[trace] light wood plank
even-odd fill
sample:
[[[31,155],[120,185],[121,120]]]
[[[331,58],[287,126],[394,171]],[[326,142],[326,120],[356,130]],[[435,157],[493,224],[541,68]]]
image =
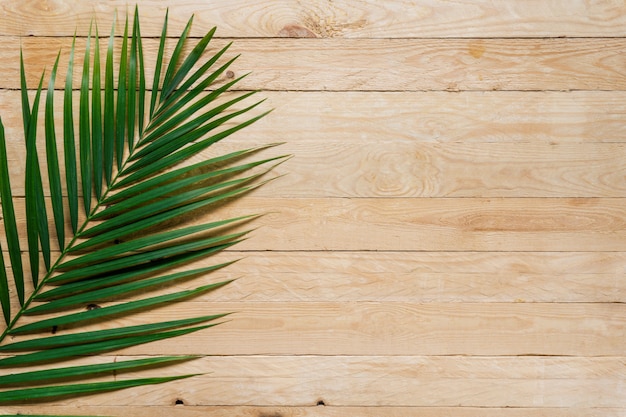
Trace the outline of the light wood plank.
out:
[[[626,108],[621,93],[615,92],[426,92],[417,94],[398,92],[374,93],[360,92],[262,92],[260,96],[268,98],[268,108],[276,108],[272,114],[247,128],[244,135],[236,135],[225,141],[233,144],[283,141],[298,143],[302,142],[331,144],[336,143],[459,143],[467,144],[502,143],[560,144],[603,143],[625,143]],[[3,117],[12,163],[17,162],[19,149],[23,146],[21,112],[3,112]],[[4,109],[19,106],[20,92],[0,90],[0,104]],[[61,120],[60,100],[55,107],[57,120]]]
[[[6,406],[7,413],[53,415],[79,413],[86,415],[102,415],[126,417],[130,415],[138,417],[168,417],[172,416],[189,417],[205,416],[210,417],[339,417],[351,416],[372,417],[623,417],[626,412],[624,408],[605,407],[597,408],[570,407],[564,408],[518,408],[508,407],[504,408],[482,407],[410,407],[392,406],[386,407],[378,406],[368,407],[364,406],[350,407],[320,406],[299,407],[289,406],[278,407],[242,406],[199,406],[169,405],[150,406],[118,405],[97,405],[83,404],[76,406],[58,405],[54,404],[45,406]]]
[[[272,43],[265,40],[236,41],[232,49],[242,53],[241,60],[233,70],[235,75],[252,72],[251,77],[240,88],[261,88],[265,90],[297,90],[402,91],[531,90],[625,90],[626,82],[622,72],[626,62],[623,52],[626,42],[623,38],[610,39],[513,39],[391,40],[387,39],[349,40],[278,40]]]
[[[319,91],[435,91],[548,90],[552,91],[575,90],[626,90],[626,80],[621,71],[626,65],[626,58],[622,52],[626,46],[625,38],[579,39],[455,39],[441,40],[409,39],[323,40],[237,39],[227,55],[228,60],[240,52],[241,56],[231,68],[231,78],[253,72],[236,86],[240,89]],[[19,88],[19,50],[23,48],[30,88],[36,88],[42,69],[51,67],[59,50],[63,51],[59,73],[65,74],[72,38],[0,38],[0,56],[5,63],[0,70],[0,88]],[[145,39],[144,53],[147,64],[147,78],[152,79],[158,39]],[[227,40],[217,40],[209,50],[215,53],[226,44]],[[82,62],[83,41],[78,41],[77,49],[78,62]],[[81,65],[75,65],[75,79],[80,80]],[[62,88],[64,77],[60,77],[57,88]],[[171,49],[176,43],[172,41],[168,44]]]
[[[437,303],[548,302],[609,303],[626,301],[626,282],[623,278],[626,270],[626,252],[404,252],[317,252],[239,252],[235,250],[190,264],[185,269],[200,268],[226,261],[243,258],[229,267],[202,278],[212,281],[235,279],[232,283],[218,291],[199,296],[196,300],[210,302],[238,302],[244,305],[249,302],[395,302]],[[196,288],[201,281],[179,282],[174,289],[178,290]],[[166,290],[157,290],[155,295]]]
[[[493,251],[621,251],[626,240],[624,205],[622,199],[473,199],[469,198],[421,199],[268,199],[256,198],[236,208],[225,210],[229,215],[252,211],[268,212],[278,210],[261,221],[264,227],[253,240],[244,242],[240,249],[307,250],[407,250],[445,251],[452,250]]]
[[[227,302],[188,301],[111,321],[105,326],[115,328],[200,315],[235,312],[226,322],[214,328],[173,340],[126,349],[122,354],[279,355],[562,355],[585,356],[623,356],[626,339],[626,305],[622,303],[462,303],[342,302]],[[102,325],[95,323],[84,327],[91,330],[102,329]],[[20,318],[20,324],[30,323],[34,317]],[[55,334],[64,334],[71,330],[59,328]],[[26,336],[15,336],[15,342],[30,337]]]
[[[624,393],[622,371],[615,373],[610,369],[619,368],[620,360],[611,359],[603,362],[534,358],[527,360],[523,358],[446,358],[386,357],[382,358],[356,357],[340,357],[262,358],[225,358],[214,361],[209,357],[207,367],[213,374],[198,378],[195,390],[181,395],[189,404],[207,405],[220,404],[227,400],[231,404],[270,405],[313,405],[321,401],[328,405],[348,406],[361,405],[385,406],[392,404],[400,406],[503,406],[584,407],[594,406],[621,407]],[[202,362],[186,364],[186,370],[203,369]],[[214,399],[206,398],[203,392],[211,392]],[[149,405],[154,395],[142,400]],[[249,374],[264,375],[260,379]]]
[[[416,302],[420,303],[439,302],[590,302],[623,302],[626,298],[626,283],[623,278],[626,267],[626,252],[374,252],[321,252],[313,254],[305,252],[237,252],[236,247],[222,256],[208,258],[191,264],[185,268],[201,268],[224,261],[243,258],[236,263],[210,276],[211,280],[237,279],[229,285],[197,300],[232,302],[321,302],[325,301]],[[185,289],[193,287],[193,283],[181,282],[176,288]]]
[[[275,171],[277,175],[288,173],[286,177],[262,189],[260,195],[290,197],[625,197],[626,193],[624,178],[626,154],[625,137],[618,132],[625,131],[626,109],[614,93],[573,93],[527,94],[427,93],[422,96],[408,93],[385,93],[373,98],[367,93],[268,93],[270,101],[282,105],[274,113],[237,135],[195,157],[193,161],[232,151],[278,140],[290,140],[287,144],[263,154],[270,156],[287,153],[296,156]],[[25,150],[20,115],[10,114],[4,118],[14,195],[23,196]],[[10,106],[19,100],[19,92],[0,93],[0,104]],[[323,109],[319,115],[310,116],[310,105]],[[45,148],[40,148],[40,160],[45,165]],[[44,167],[42,174],[47,183],[47,171]],[[63,115],[56,113],[59,126]]]
[[[247,252],[242,254],[245,258],[214,275],[210,280],[237,279],[226,287],[196,299],[208,302],[239,302],[243,305],[248,302],[316,302],[331,301],[354,302],[364,301],[379,302],[415,302],[419,303],[460,302],[626,302],[626,282],[623,278],[626,270],[626,253],[622,252],[553,252],[549,253],[463,252],[406,252],[400,253],[322,252],[313,254],[297,252]],[[187,267],[192,268],[215,264],[217,259],[207,259]],[[235,252],[224,255],[228,259],[236,259],[240,254]],[[193,282],[179,284],[180,289],[193,287]]]
[[[498,199],[464,198],[407,199],[401,198],[319,199],[312,198],[294,199],[256,197],[252,194],[241,200],[230,201],[213,210],[196,213],[189,220],[199,223],[258,213],[269,213],[254,223],[262,229],[252,234],[252,238],[238,244],[237,250],[316,251],[511,251],[622,251],[626,243],[626,210],[623,199],[511,198]],[[18,229],[25,230],[23,199],[16,199],[15,204]],[[170,225],[179,224],[186,218],[178,218]],[[26,236],[22,236],[21,244],[27,248]],[[7,244],[2,236],[1,245]]]
[[[214,282],[231,279],[236,280],[218,291],[198,296],[195,301],[208,303],[221,302],[239,303],[243,306],[249,302],[362,302],[467,303],[540,302],[613,303],[626,301],[626,282],[623,278],[626,267],[626,254],[622,252],[605,253],[601,252],[546,253],[417,252],[385,253],[335,252],[310,253],[288,252],[245,252],[230,251],[222,255],[201,260],[176,270],[199,268],[244,257],[240,261],[226,268],[196,280],[178,282],[174,287],[160,288],[150,292],[150,296],[194,288],[205,282]],[[12,311],[18,311],[17,298],[13,297]],[[25,276],[30,277],[30,270],[26,266]]]
[[[452,407],[528,407],[532,408],[597,407],[621,407],[623,398],[624,358],[481,357],[343,356],[247,356],[243,357],[207,357],[178,365],[167,370],[173,374],[200,373],[204,375],[162,386],[133,389],[130,397],[126,391],[73,400],[75,406],[89,406],[131,403],[135,406],[172,406],[177,399],[191,409],[225,404],[243,406],[314,406],[320,402],[331,407],[377,406]],[[116,379],[136,378],[138,374],[117,374]],[[163,369],[140,373],[144,376],[163,374]],[[115,360],[126,359],[118,356]]]
[[[626,338],[626,308],[621,304],[485,303],[481,304],[439,303],[423,304],[403,303],[215,303],[209,305],[210,311],[219,312],[238,311],[229,322],[201,334],[188,336],[187,342],[165,342],[153,352],[161,354],[169,352],[197,354],[210,353],[226,355],[241,354],[277,354],[368,355],[372,354],[397,355],[421,354],[426,355],[566,355],[589,356],[623,355]],[[191,302],[188,308],[180,307],[180,316],[190,316],[208,304],[202,303],[195,307]],[[147,348],[129,349],[129,353],[145,353]],[[173,316],[166,314],[162,316],[150,316],[166,320]]]
[[[249,161],[289,154],[295,157],[272,171],[272,176],[286,176],[260,189],[257,196],[292,198],[359,197],[494,197],[568,197],[572,198],[607,197],[626,197],[626,144],[605,143],[559,144],[497,143],[466,144],[450,143],[441,144],[404,141],[384,141],[356,137],[346,141],[314,141],[292,138],[292,142],[250,157]],[[24,197],[24,179],[26,150],[21,140],[10,140],[10,171],[14,197]],[[273,138],[268,135],[262,139],[251,139],[244,133],[240,138],[215,145],[191,159],[190,163],[267,143]],[[48,196],[48,178],[45,160],[45,149],[42,145],[39,153],[43,167],[42,176]],[[62,169],[61,174],[63,179],[66,171]]]
[[[625,6],[620,2],[591,2],[562,0],[511,2],[504,1],[442,2],[427,0],[416,2],[366,0],[357,2],[327,2],[320,0],[302,2],[291,0],[278,2],[264,1],[252,4],[244,0],[214,1],[209,4],[198,2],[183,2],[173,3],[162,0],[145,0],[140,2],[140,13],[143,18],[142,33],[148,36],[159,36],[165,8],[169,7],[173,33],[179,32],[191,14],[196,14],[195,28],[219,27],[221,36],[252,37],[272,37],[276,36],[315,37],[501,37],[624,36],[626,24]],[[96,0],[76,2],[69,0],[42,3],[30,1],[18,2],[4,0],[0,5],[3,18],[0,27],[0,35],[72,36],[76,26],[79,34],[87,34],[91,20],[94,14],[102,28],[108,26],[115,11],[121,14],[133,6],[122,0],[100,2]]]
[[[621,143],[540,143],[485,143],[475,144],[453,143],[424,143],[408,140],[388,140],[373,137],[365,129],[359,138],[357,134],[346,140],[323,140],[315,141],[291,137],[292,141],[271,153],[284,152],[295,156],[274,171],[278,175],[285,173],[286,177],[263,187],[257,195],[291,198],[356,197],[425,197],[429,198],[448,197],[626,197],[626,145]],[[236,146],[255,146],[252,142],[244,144],[224,143],[206,154],[236,150]],[[199,155],[194,161],[209,156]]]
[[[487,253],[469,252],[439,253],[435,252],[401,253],[292,253],[257,252],[241,254],[234,252],[193,263],[185,268],[197,268],[246,257],[225,269],[192,281],[176,283],[175,288],[165,288],[150,292],[150,296],[198,287],[203,282],[215,282],[230,279],[237,280],[217,291],[196,297],[196,302],[208,303],[225,302],[241,305],[235,310],[245,309],[246,303],[372,302],[399,303],[551,303],[617,303],[626,301],[626,282],[623,278],[626,267],[625,253]],[[12,311],[18,311],[17,299],[13,297]],[[26,267],[26,277],[30,276]]]
[[[423,143],[407,140],[388,141],[365,137],[354,137],[344,141],[316,141],[291,137],[292,142],[250,157],[248,161],[289,154],[295,157],[273,170],[272,176],[288,175],[258,190],[257,196],[292,198],[359,197],[496,197],[626,197],[626,143],[566,143],[562,144],[494,143],[466,144],[458,143]],[[10,171],[14,197],[24,196],[24,180],[26,148],[16,134],[9,143]],[[259,139],[243,133],[232,140],[215,145],[191,159],[190,163],[270,142],[273,138],[268,134]],[[39,156],[43,166],[42,177],[49,196],[45,149],[42,145]],[[62,169],[62,179],[66,172]]]

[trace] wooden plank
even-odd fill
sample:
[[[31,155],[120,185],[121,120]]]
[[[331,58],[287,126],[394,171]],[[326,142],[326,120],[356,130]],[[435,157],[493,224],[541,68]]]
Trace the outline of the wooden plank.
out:
[[[569,143],[576,144],[602,142],[626,143],[626,105],[620,92],[584,91],[558,92],[360,92],[265,92],[259,93],[268,99],[268,107],[276,108],[269,116],[247,128],[244,135],[237,135],[227,141],[251,138],[259,143],[280,141],[322,143],[327,146],[336,143],[384,143],[388,145],[395,143],[465,143],[480,144],[489,142],[508,143]],[[13,106],[20,102],[17,92],[0,91],[0,103]],[[21,117],[18,113],[4,115],[7,127],[21,128]]]
[[[474,302],[479,303],[506,302],[626,302],[626,282],[623,278],[626,267],[626,252],[520,252],[516,253],[496,252],[387,252],[320,252],[316,253],[290,252],[245,252],[245,258],[214,275],[210,280],[237,279],[217,292],[198,297],[196,301],[217,302],[319,302],[330,301],[353,302],[399,302],[434,303]],[[214,265],[218,260],[210,258],[187,267],[192,268]],[[225,259],[236,259],[240,254],[236,253],[225,254]],[[180,289],[192,287],[195,282],[179,284]]]
[[[268,212],[279,210],[274,214],[270,214],[261,221],[264,226],[255,239],[241,244],[240,249],[301,250],[414,250],[437,251],[459,250],[486,251],[621,251],[626,241],[624,204],[622,199],[536,199],[532,198],[510,199],[473,199],[469,198],[417,199],[378,198],[374,199],[254,199],[236,208],[225,210],[229,215],[247,212]]]
[[[130,397],[126,391],[72,400],[75,406],[99,406],[128,404],[150,406],[173,406],[177,399],[190,409],[226,404],[240,406],[314,406],[320,402],[330,407],[376,406],[423,407],[501,407],[562,408],[621,407],[623,403],[624,358],[482,357],[360,356],[251,356],[206,357],[166,369],[173,374],[198,373],[205,374],[186,381],[179,381],[162,386],[133,389]],[[163,374],[163,369],[141,372],[143,376]],[[138,374],[117,374],[117,380],[135,378]],[[118,361],[126,358],[116,356]]]
[[[254,197],[254,192],[241,201],[236,200],[186,219],[177,219],[176,224],[187,220],[199,223],[258,213],[270,213],[254,223],[262,228],[249,239],[237,245],[237,250],[316,251],[511,251],[622,251],[626,244],[626,210],[623,199],[512,198],[496,199],[470,198],[449,198],[419,199],[397,198],[320,199],[313,198],[295,199]],[[17,228],[25,231],[23,199],[15,199]],[[27,248],[26,236],[22,236],[21,244]],[[5,245],[4,236],[0,243]]]
[[[235,135],[225,142],[238,143],[287,141],[297,143],[304,142],[332,144],[349,142],[380,143],[456,143],[479,144],[491,142],[506,143],[531,143],[535,144],[566,143],[574,144],[604,142],[625,143],[626,105],[620,92],[438,92],[409,93],[401,92],[264,92],[260,95],[268,99],[268,108],[274,107],[275,111],[267,117],[247,128],[244,135]],[[17,142],[14,153],[23,147],[21,112],[2,112],[8,142]],[[0,90],[0,107],[9,109],[20,105],[19,92]],[[57,120],[61,120],[60,100],[56,105]]]
[[[258,195],[290,198],[333,197],[494,197],[626,197],[626,145],[611,143],[569,143],[565,144],[493,143],[468,144],[460,143],[423,143],[407,140],[388,140],[370,137],[364,130],[363,136],[341,141],[327,140],[311,141],[292,137],[291,142],[272,152],[287,152],[295,157],[278,168],[275,173],[288,175],[262,189]],[[234,145],[224,143],[225,149],[234,150]],[[217,146],[211,153],[217,152]]]
[[[625,136],[626,106],[615,103],[616,93],[550,93],[548,97],[538,93],[505,95],[494,93],[428,93],[418,95],[407,93],[385,93],[374,98],[364,93],[298,93],[295,97],[289,93],[268,93],[269,101],[282,104],[272,115],[193,159],[197,161],[214,155],[284,139],[291,142],[264,154],[270,156],[287,153],[296,157],[276,170],[277,175],[288,173],[287,177],[262,189],[261,195],[288,197],[626,197],[624,177],[626,155]],[[14,195],[23,196],[23,180],[25,152],[20,114],[8,114],[4,119],[8,142],[8,150]],[[20,100],[18,91],[6,91],[0,94],[0,105],[10,106]],[[312,104],[324,110],[319,115],[309,116]],[[40,146],[40,160],[45,165],[45,148]],[[420,116],[409,120],[409,110]],[[546,112],[542,115],[537,106],[546,106]],[[47,169],[42,170],[43,179],[47,183]],[[517,114],[522,106],[527,106],[524,114]],[[61,125],[62,115],[57,112],[57,122]],[[605,115],[593,114],[604,110]],[[390,114],[398,114],[383,121]]]
[[[626,38],[596,39],[448,39],[444,40],[412,39],[355,39],[301,40],[279,39],[238,39],[227,54],[230,59],[237,53],[242,55],[231,68],[233,77],[252,72],[250,76],[238,83],[238,88],[247,90],[348,91],[481,91],[502,90],[507,91],[626,90],[626,80],[621,71],[626,65],[626,58],[623,53],[626,43]],[[38,83],[41,71],[54,63],[59,49],[63,51],[59,73],[64,75],[72,38],[25,38],[0,38],[1,59],[6,63],[0,70],[0,88],[19,88],[19,50],[23,47],[29,84],[33,89]],[[145,39],[144,47],[148,79],[152,79],[158,39]],[[216,40],[210,50],[214,54],[226,44],[227,40]],[[77,42],[77,56],[82,57],[83,41]],[[79,80],[82,65],[75,65],[75,79]],[[59,77],[58,88],[62,88],[64,77]],[[171,49],[175,42],[168,43]]]
[[[252,71],[248,88],[261,88],[267,90],[317,90],[400,91],[531,90],[625,90],[626,80],[622,73],[626,60],[623,53],[626,42],[624,38],[610,39],[511,39],[391,40],[387,39],[347,40],[278,40],[274,42],[263,40],[251,40],[249,44],[237,40],[232,49],[243,53],[234,70],[235,75]]]
[[[623,355],[626,338],[626,308],[623,304],[487,303],[436,303],[426,304],[404,303],[298,303],[219,303],[209,304],[210,311],[224,312],[238,311],[231,321],[208,331],[205,335],[199,334],[188,336],[186,346],[181,342],[165,342],[152,353],[170,352],[196,354],[212,353],[225,355],[254,354],[390,355],[422,354],[427,355],[564,355],[589,356]],[[180,316],[189,316],[207,308],[207,303],[192,304],[187,308],[180,306]],[[174,312],[162,316],[150,315],[166,321]],[[127,351],[144,354],[146,347]],[[207,336],[213,346],[207,347]],[[251,344],[240,342],[246,340],[255,341]]]
[[[236,248],[232,251],[189,264],[185,269],[203,268],[217,263],[243,258],[233,265],[207,276],[212,281],[231,279],[235,281],[215,292],[200,296],[195,300],[210,302],[318,302],[332,301],[355,302],[480,303],[505,302],[544,302],[613,303],[626,301],[626,282],[623,278],[626,267],[626,253],[622,252],[346,252],[237,252]],[[177,283],[176,289],[191,289],[197,281]]]
[[[622,303],[443,303],[381,302],[210,302],[204,300],[177,304],[111,321],[106,327],[120,327],[201,315],[235,312],[227,322],[213,328],[177,339],[123,350],[123,354],[269,355],[515,355],[619,356],[624,354],[624,344],[626,340],[626,305]],[[91,330],[104,328],[99,323],[84,327]],[[20,324],[30,323],[34,318],[22,317]],[[56,334],[64,334],[72,330],[58,328]],[[15,342],[30,336],[15,336]]]
[[[510,303],[519,302],[536,303],[617,303],[626,301],[626,282],[623,278],[626,267],[626,252],[529,253],[429,252],[376,253],[342,252],[303,253],[297,252],[247,252],[243,254],[230,251],[223,255],[212,257],[187,265],[186,269],[199,268],[244,257],[245,258],[227,268],[195,280],[178,282],[176,286],[150,291],[150,296],[194,288],[205,282],[214,282],[231,279],[235,281],[217,291],[195,297],[196,302],[214,303],[219,302],[240,303],[243,307],[250,302],[286,302],[290,303],[325,302],[482,303]],[[17,297],[13,297],[12,311],[18,311]],[[27,266],[25,274],[29,277],[30,272]],[[27,292],[33,291],[29,284]]]
[[[555,37],[625,36],[626,8],[621,2],[592,2],[562,0],[511,2],[504,1],[442,2],[431,0],[410,3],[394,0],[382,3],[372,0],[353,2],[327,2],[320,0],[301,2],[290,0],[278,2],[264,1],[251,4],[244,0],[214,1],[209,4],[198,2],[173,3],[160,0],[140,1],[140,13],[143,18],[142,33],[147,36],[160,35],[160,24],[168,6],[173,32],[179,32],[189,17],[195,13],[195,28],[219,26],[221,36],[254,37],[290,36],[297,37],[400,37]],[[107,27],[116,11],[120,15],[130,8],[127,2],[119,0],[105,2],[60,0],[53,3],[19,2],[4,0],[0,5],[0,10],[4,18],[0,25],[0,35],[72,36],[76,26],[79,34],[87,34],[91,20],[95,15],[101,27]]]
[[[353,138],[348,141],[311,141],[292,137],[292,142],[247,159],[257,160],[267,157],[290,154],[296,157],[272,171],[273,176],[288,175],[260,189],[257,195],[289,198],[360,197],[570,197],[626,197],[626,144],[620,143],[545,144],[505,143],[462,144],[456,143],[423,143],[407,141],[385,141],[363,138]],[[10,171],[14,196],[24,196],[25,147],[16,134],[9,144]],[[252,138],[244,133],[237,138],[214,146],[191,159],[189,163],[271,142],[272,137]],[[39,159],[45,167],[45,147],[41,146]],[[48,181],[47,170],[43,168],[42,175],[45,185]]]
[[[626,281],[623,276],[626,265],[625,253],[480,253],[476,252],[454,253],[423,252],[413,253],[361,253],[357,252],[317,253],[287,253],[257,252],[244,254],[246,258],[223,270],[202,277],[202,281],[211,282],[232,279],[237,280],[222,289],[195,298],[197,302],[214,303],[219,302],[240,303],[243,309],[247,303],[272,302],[304,303],[311,302],[332,302],[475,303],[537,302],[546,303],[618,303],[626,300]],[[205,259],[190,265],[185,268],[198,268],[239,258],[243,255],[235,252]],[[150,292],[150,296],[197,287],[201,281],[179,282],[175,288],[160,289]],[[12,310],[17,311],[19,307],[15,298]]]
[[[359,197],[493,197],[568,197],[572,198],[607,197],[626,197],[626,144],[618,143],[547,144],[505,143],[460,144],[456,143],[423,143],[407,141],[381,141],[374,139],[354,138],[348,141],[311,141],[292,137],[292,142],[251,157],[249,161],[289,154],[296,157],[273,170],[271,176],[286,176],[260,189],[257,196],[292,198]],[[15,136],[9,143],[10,170],[14,197],[24,196],[25,148],[22,141]],[[256,146],[260,143],[270,143],[270,135],[261,139],[251,138],[244,133],[240,137],[214,146],[191,159],[189,163]],[[40,158],[44,167],[42,175],[48,196],[48,177],[45,165],[45,148],[41,145]]]
[[[254,357],[207,359],[205,368],[202,360],[185,364],[185,370],[204,369],[212,371],[211,375],[198,378],[196,392],[180,393],[187,404],[216,405],[228,400],[229,404],[272,405],[313,405],[322,401],[327,405],[346,406],[362,405],[383,406],[393,404],[399,406],[514,406],[557,407],[622,406],[624,373],[620,366],[622,358],[602,360],[550,358],[512,358],[354,357]],[[215,399],[207,399],[201,392],[212,392]],[[580,398],[579,392],[586,392],[585,398]],[[222,389],[217,388],[221,381],[225,381]],[[150,400],[146,398],[145,403],[150,404]]]
[[[532,408],[528,407],[518,408],[508,407],[504,408],[482,407],[443,407],[359,406],[351,407],[317,406],[300,407],[288,406],[278,407],[264,406],[232,406],[226,405],[206,406],[164,405],[155,406],[113,405],[99,405],[84,404],[72,406],[52,404],[44,406],[7,406],[5,412],[19,414],[61,415],[79,412],[85,415],[101,415],[126,417],[130,415],[138,417],[169,417],[175,415],[181,417],[195,417],[199,415],[207,417],[339,417],[351,416],[372,417],[529,417],[623,417],[626,409],[613,407],[589,408],[578,407],[574,408]],[[125,399],[132,398],[130,391]]]

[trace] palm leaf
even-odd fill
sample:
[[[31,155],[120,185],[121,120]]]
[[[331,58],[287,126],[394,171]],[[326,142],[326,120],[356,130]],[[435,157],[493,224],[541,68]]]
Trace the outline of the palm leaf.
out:
[[[59,161],[56,140],[56,135],[54,123],[54,109],[53,105],[54,99],[54,87],[60,55],[60,52],[55,62],[48,85],[45,108],[45,129],[46,151],[48,170],[50,192],[52,199],[52,205],[59,248],[63,250],[65,246],[65,218],[63,208],[63,197],[61,185],[61,177],[59,167]]]
[[[127,66],[128,54],[128,16],[126,16],[118,68],[118,74],[117,95],[115,120],[116,126],[114,140],[114,144],[117,167],[119,170],[123,164],[124,156],[124,149],[125,139],[127,134],[126,129],[127,107],[126,103],[127,95],[127,74],[128,70]]]
[[[17,293],[19,303],[23,306],[25,300],[24,295],[25,291],[21,253],[12,194],[9,180],[8,159],[4,127],[0,119],[0,197],[2,208],[3,218],[10,259],[13,271],[14,282]],[[0,248],[0,259],[2,259],[3,265],[0,280],[2,287],[0,295],[2,298],[2,306],[6,323],[9,324],[10,318],[10,303],[8,281],[6,268],[4,266],[4,260]]]
[[[79,141],[80,169],[84,212],[88,214],[91,210],[93,186],[93,163],[90,122],[91,115],[89,103],[90,69],[91,41],[91,27],[86,42],[80,90],[79,107]]]
[[[109,39],[106,56],[105,67],[104,108],[103,145],[103,154],[104,178],[107,185],[110,185],[112,179],[115,141],[115,126],[114,73],[113,57],[115,33],[114,29],[115,25],[115,18]]]
[[[76,146],[74,130],[73,101],[72,89],[73,85],[74,52],[75,48],[75,38],[74,36],[68,62],[68,69],[65,82],[63,109],[63,126],[64,148],[64,157],[66,177],[67,206],[69,211],[71,226],[73,233],[77,233],[78,223],[78,210],[79,204],[77,162],[76,155]],[[26,88],[25,84],[22,88]]]
[[[25,204],[28,246],[33,286],[37,286],[39,278],[39,243],[46,262],[46,268],[50,263],[50,251],[46,210],[44,200],[40,169],[36,145],[38,112],[44,74],[42,74],[34,101],[32,110],[28,118],[28,122],[24,121],[26,146],[25,193]],[[23,107],[28,107],[28,102],[23,100]],[[25,66],[22,59],[21,67]]]
[[[11,315],[10,297],[8,279],[4,258],[2,251],[2,247],[0,244],[0,303],[2,307],[3,316],[7,325],[10,321]]]
[[[102,100],[101,77],[99,35],[97,25],[96,25],[94,42],[95,46],[94,51],[94,59],[92,71],[92,109],[91,116],[92,120],[91,131],[91,136],[92,142],[91,146],[93,167],[92,166],[94,192],[97,199],[101,198],[102,188],[104,163],[103,156],[103,132],[102,109]]]
[[[4,128],[0,119],[0,193],[6,246],[0,248],[0,301],[7,326],[0,335],[0,367],[5,371],[0,378],[0,404],[52,399],[158,383],[194,376],[183,375],[104,382],[90,382],[90,378],[195,359],[189,356],[169,356],[71,367],[63,363],[79,356],[88,356],[201,331],[220,323],[209,323],[229,313],[215,313],[164,322],[118,327],[117,320],[127,315],[187,299],[228,284],[231,280],[208,280],[207,275],[226,267],[237,260],[222,261],[200,268],[168,272],[198,259],[213,256],[239,243],[250,230],[240,231],[241,225],[259,217],[256,213],[227,219],[214,218],[205,223],[168,226],[169,222],[209,210],[218,203],[244,195],[268,181],[262,178],[287,156],[248,160],[276,143],[214,156],[186,166],[186,161],[268,114],[252,114],[263,100],[244,105],[255,92],[235,94],[228,92],[241,78],[213,87],[235,58],[221,62],[230,45],[208,55],[215,27],[189,47],[192,18],[180,35],[169,60],[166,56],[167,13],[160,38],[151,93],[147,91],[139,14],[136,9],[133,17],[125,19],[119,54],[115,56],[115,22],[111,31],[101,67],[101,50],[97,24],[86,40],[76,107],[73,98],[74,38],[70,51],[62,105],[62,134],[54,116],[55,84],[61,53],[54,62],[45,94],[44,115],[44,141],[48,181],[43,185],[39,157],[38,115],[43,87],[43,74],[30,103],[22,52],[20,56],[21,104],[26,152],[25,193],[26,231],[18,231],[13,203]],[[21,258],[20,233],[26,237],[29,263],[34,289],[27,292]],[[182,281],[197,282],[191,289],[175,291],[173,285]],[[44,195],[50,195],[53,223],[49,225]],[[11,311],[13,288],[19,304],[17,311]],[[100,308],[76,311],[92,303],[98,303]],[[27,369],[32,364],[43,364],[44,369]],[[99,331],[84,327],[98,323]],[[51,238],[49,228],[56,232],[56,240]],[[57,146],[57,137],[62,138],[62,146]],[[158,288],[160,295],[149,294]],[[9,335],[17,339],[9,344]]]
[[[80,378],[86,375],[92,376],[112,372],[117,372],[129,369],[135,369],[167,363],[179,362],[195,358],[194,356],[185,357],[183,356],[177,356],[169,357],[168,356],[144,359],[132,360],[110,363],[68,367],[37,371],[26,372],[17,375],[13,374],[0,376],[0,386],[17,385],[23,385],[29,383],[35,383],[48,382],[63,379],[67,380],[75,376]]]
[[[65,385],[3,391],[3,395],[0,399],[0,403],[9,403],[30,401],[88,394],[116,390],[133,387],[147,385],[158,384],[190,377],[196,375],[186,375],[171,377],[149,378],[109,382],[103,382]]]

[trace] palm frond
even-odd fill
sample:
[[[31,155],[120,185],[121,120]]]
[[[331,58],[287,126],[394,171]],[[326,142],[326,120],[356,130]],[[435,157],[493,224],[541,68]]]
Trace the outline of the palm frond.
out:
[[[212,87],[236,58],[220,63],[230,44],[207,57],[216,28],[211,29],[190,48],[191,17],[168,59],[165,54],[167,39],[167,13],[164,20],[150,92],[146,87],[145,64],[138,11],[126,17],[117,57],[115,53],[115,20],[106,47],[101,50],[98,28],[94,22],[85,43],[76,108],[74,98],[75,37],[71,46],[63,96],[61,124],[54,119],[55,86],[61,53],[54,62],[45,94],[43,142],[48,181],[42,182],[38,125],[44,74],[35,90],[31,105],[22,55],[20,69],[22,110],[26,153],[25,191],[27,255],[34,289],[26,284],[8,167],[7,139],[0,119],[0,197],[6,244],[0,250],[0,300],[6,327],[0,335],[0,403],[43,400],[157,383],[193,376],[181,375],[93,383],[92,378],[195,359],[191,356],[171,356],[69,367],[65,362],[81,356],[88,356],[197,332],[216,325],[227,313],[206,314],[183,319],[121,327],[110,320],[185,299],[226,286],[231,280],[208,281],[200,278],[233,264],[234,259],[199,268],[171,271],[196,260],[222,252],[243,240],[250,230],[241,230],[241,225],[259,218],[259,214],[213,219],[205,223],[170,225],[172,219],[181,220],[230,199],[238,197],[268,182],[263,178],[287,156],[247,160],[275,143],[218,155],[190,164],[187,160],[265,116],[268,111],[250,115],[264,100],[245,104],[256,92],[232,93],[228,92],[241,78]],[[172,290],[172,283],[203,281],[188,290]],[[49,194],[53,221],[49,223],[45,196]],[[100,308],[84,310],[85,306],[97,303]],[[160,295],[149,295],[158,288]]]

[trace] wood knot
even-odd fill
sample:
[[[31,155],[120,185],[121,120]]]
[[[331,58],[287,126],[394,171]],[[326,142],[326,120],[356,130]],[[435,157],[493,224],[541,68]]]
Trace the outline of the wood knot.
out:
[[[278,33],[278,37],[301,38],[317,38],[318,36],[313,32],[309,29],[305,27],[297,25],[285,25]]]
[[[468,49],[469,54],[474,58],[477,59],[481,58],[484,54],[486,49],[482,41],[478,41],[476,42],[470,43]]]

